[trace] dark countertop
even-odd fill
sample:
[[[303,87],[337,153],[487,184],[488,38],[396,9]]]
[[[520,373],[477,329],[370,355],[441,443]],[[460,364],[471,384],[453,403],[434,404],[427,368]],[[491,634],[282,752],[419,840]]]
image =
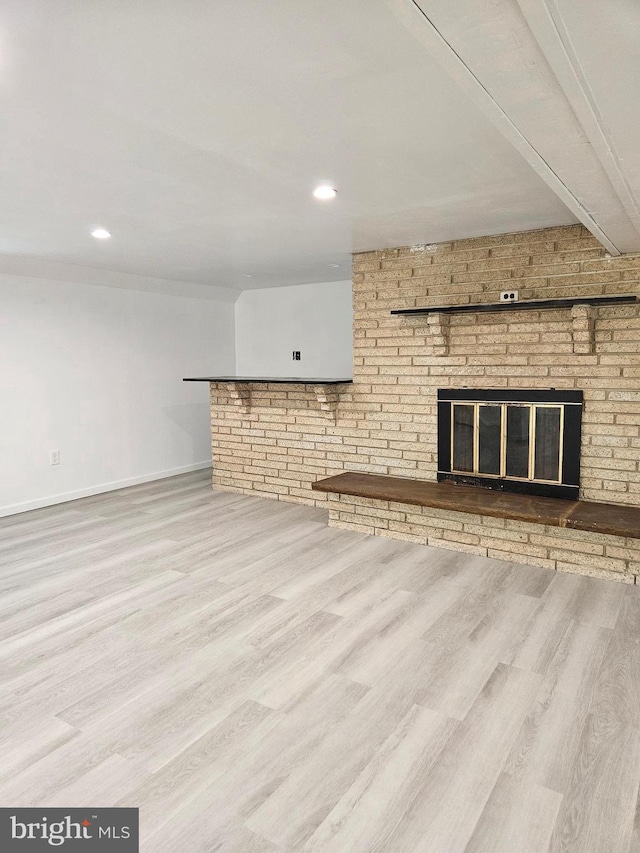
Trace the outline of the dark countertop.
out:
[[[184,378],[183,381],[198,382],[207,382],[211,383],[222,382],[255,383],[264,383],[273,384],[277,383],[288,384],[352,384],[353,378],[319,378],[297,377],[267,377],[245,376],[228,376],[218,377],[192,377]]]

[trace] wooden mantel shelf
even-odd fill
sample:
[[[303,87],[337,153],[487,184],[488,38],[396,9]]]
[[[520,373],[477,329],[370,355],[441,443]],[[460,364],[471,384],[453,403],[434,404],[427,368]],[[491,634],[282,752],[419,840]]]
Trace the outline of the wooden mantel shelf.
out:
[[[543,310],[569,308],[579,305],[593,306],[635,303],[639,301],[637,296],[633,294],[626,295],[581,297],[558,299],[521,301],[500,303],[488,303],[464,304],[428,307],[419,307],[391,310],[391,315],[409,315],[471,313],[513,311],[518,310]]]
[[[640,507],[542,497],[501,492],[477,487],[355,472],[347,472],[312,483],[312,489],[319,491],[449,510],[508,519],[629,538],[640,539]]]

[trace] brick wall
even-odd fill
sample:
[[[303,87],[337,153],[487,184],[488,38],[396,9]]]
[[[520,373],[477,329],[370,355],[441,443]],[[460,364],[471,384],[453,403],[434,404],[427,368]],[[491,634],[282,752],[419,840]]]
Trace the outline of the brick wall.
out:
[[[605,249],[580,225],[413,247],[388,249],[354,255],[354,385],[340,396],[335,421],[331,411],[322,410],[312,390],[303,386],[273,386],[252,391],[251,405],[244,411],[224,387],[211,386],[214,485],[296,501],[323,503],[328,496],[309,491],[313,480],[349,469],[433,480],[436,475],[436,389],[451,387],[483,387],[579,388],[584,390],[582,496],[588,500],[640,504],[640,310],[637,306],[602,307],[591,315],[585,309],[451,315],[445,326],[440,315],[402,319],[389,314],[392,308],[498,301],[501,290],[519,289],[520,300],[640,293],[640,257],[605,258]],[[391,521],[409,526],[395,530],[370,524],[344,502],[333,501],[332,522],[434,543],[437,535],[416,518],[415,509]],[[445,542],[486,554],[490,550],[479,532],[461,528],[440,538]],[[637,556],[634,542],[615,544],[620,549],[631,548],[630,555],[610,558],[620,563],[599,563],[602,571],[633,572]],[[564,569],[571,563],[549,555],[549,545],[529,540],[531,561]],[[512,537],[511,557],[523,543]],[[560,536],[536,530],[525,535]],[[397,504],[386,511],[403,513]],[[604,549],[595,555],[607,560]]]

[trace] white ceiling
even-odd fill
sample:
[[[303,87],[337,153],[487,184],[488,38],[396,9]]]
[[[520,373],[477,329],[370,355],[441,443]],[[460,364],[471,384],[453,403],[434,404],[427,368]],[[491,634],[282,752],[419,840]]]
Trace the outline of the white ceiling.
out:
[[[637,108],[640,73],[640,3],[636,0],[496,0],[464,0],[464,4],[441,0],[386,0],[411,33],[443,67],[567,206],[613,254],[640,252],[640,215],[637,202],[640,190],[640,154],[636,142],[640,123]]]
[[[418,8],[409,0],[170,0],[4,0],[0,9],[0,95],[2,99],[0,162],[0,267],[51,263],[61,272],[79,266],[126,274],[235,289],[349,278],[351,251],[566,224],[584,217],[528,159],[416,32],[417,21],[408,26],[399,6]],[[638,39],[628,38],[623,59],[605,79],[599,76],[606,55],[593,72],[609,109],[609,121],[624,138],[630,97],[629,75],[638,65]],[[565,0],[568,14],[576,16],[576,48],[590,55],[594,36],[581,21],[582,0]],[[325,180],[339,188],[336,201],[320,203],[310,196],[314,185]],[[629,135],[619,157],[634,160],[633,180],[640,176],[638,147]],[[95,241],[88,233],[97,224],[111,230],[111,241]],[[634,0],[610,0],[633,14]]]

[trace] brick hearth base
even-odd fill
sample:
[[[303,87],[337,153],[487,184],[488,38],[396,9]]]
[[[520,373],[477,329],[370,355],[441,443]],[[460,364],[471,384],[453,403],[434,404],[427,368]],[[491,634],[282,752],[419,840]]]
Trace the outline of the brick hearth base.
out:
[[[488,517],[396,502],[376,500],[348,495],[329,495],[329,526],[394,538],[499,559],[633,584],[640,569],[640,540],[547,526],[534,523]]]

